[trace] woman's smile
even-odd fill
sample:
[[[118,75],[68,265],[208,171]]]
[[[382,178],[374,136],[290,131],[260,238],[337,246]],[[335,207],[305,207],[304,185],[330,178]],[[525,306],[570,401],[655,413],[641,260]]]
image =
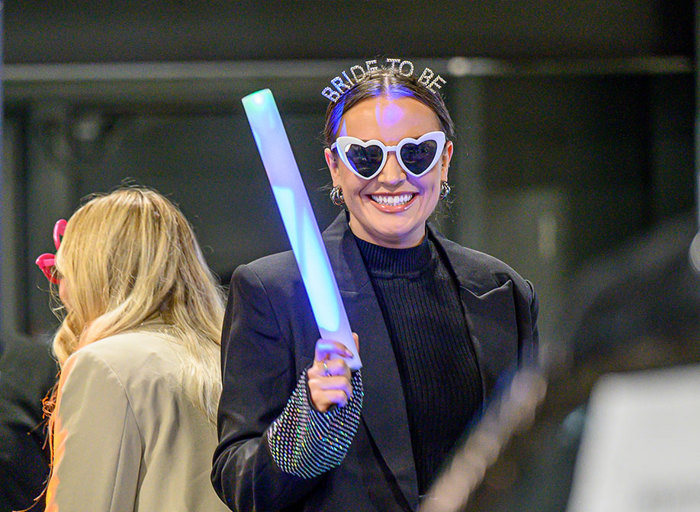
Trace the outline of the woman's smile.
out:
[[[380,211],[392,213],[404,211],[411,207],[414,199],[418,195],[414,193],[382,194],[370,194],[369,196],[375,207],[377,207]]]

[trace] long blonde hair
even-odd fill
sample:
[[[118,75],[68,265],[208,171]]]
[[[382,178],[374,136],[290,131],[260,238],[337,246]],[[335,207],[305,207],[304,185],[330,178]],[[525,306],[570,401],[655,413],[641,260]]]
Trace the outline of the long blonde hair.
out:
[[[167,199],[153,190],[129,187],[117,190],[109,194],[95,197],[76,211],[67,223],[63,240],[56,256],[56,269],[65,288],[67,297],[66,315],[54,338],[54,350],[61,364],[80,347],[119,333],[148,326],[160,328],[185,349],[182,356],[185,367],[183,383],[185,393],[215,422],[217,405],[221,390],[220,365],[220,339],[224,305],[223,293],[206,264],[191,227],[181,212]]]

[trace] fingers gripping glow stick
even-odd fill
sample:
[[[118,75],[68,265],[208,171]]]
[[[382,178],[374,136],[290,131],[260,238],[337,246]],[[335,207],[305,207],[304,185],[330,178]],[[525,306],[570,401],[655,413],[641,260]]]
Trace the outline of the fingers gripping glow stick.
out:
[[[342,342],[354,356],[347,363],[351,369],[359,369],[361,365],[345,310],[322,238],[317,224],[272,93],[268,88],[243,97],[242,102],[269,180],[307,292],[318,328],[322,338]]]

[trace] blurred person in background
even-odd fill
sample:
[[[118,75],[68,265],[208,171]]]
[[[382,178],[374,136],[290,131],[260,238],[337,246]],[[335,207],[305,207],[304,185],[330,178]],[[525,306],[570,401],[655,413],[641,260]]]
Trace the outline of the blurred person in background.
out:
[[[571,277],[566,301],[567,321],[561,345],[571,348],[570,360],[560,367],[554,367],[549,382],[549,391],[534,426],[523,435],[517,436],[485,478],[470,504],[469,511],[488,510],[557,511],[566,510],[581,439],[588,414],[589,395],[597,382],[606,375],[633,375],[645,370],[678,369],[700,364],[700,276],[688,263],[688,247],[697,231],[697,219],[691,212],[660,222],[651,230],[632,238],[617,248],[582,265]]]

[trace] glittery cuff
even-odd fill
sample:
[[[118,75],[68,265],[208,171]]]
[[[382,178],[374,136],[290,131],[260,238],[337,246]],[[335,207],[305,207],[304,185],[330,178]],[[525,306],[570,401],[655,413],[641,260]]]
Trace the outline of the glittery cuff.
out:
[[[308,395],[307,374],[305,370],[299,378],[297,386],[280,416],[272,424],[268,433],[268,442],[273,459],[282,471],[304,478],[316,477],[337,466],[342,462],[355,435],[359,424],[363,398],[362,380],[360,371],[353,372],[352,378],[353,396],[344,407],[332,407],[328,412],[319,412],[312,405]]]

